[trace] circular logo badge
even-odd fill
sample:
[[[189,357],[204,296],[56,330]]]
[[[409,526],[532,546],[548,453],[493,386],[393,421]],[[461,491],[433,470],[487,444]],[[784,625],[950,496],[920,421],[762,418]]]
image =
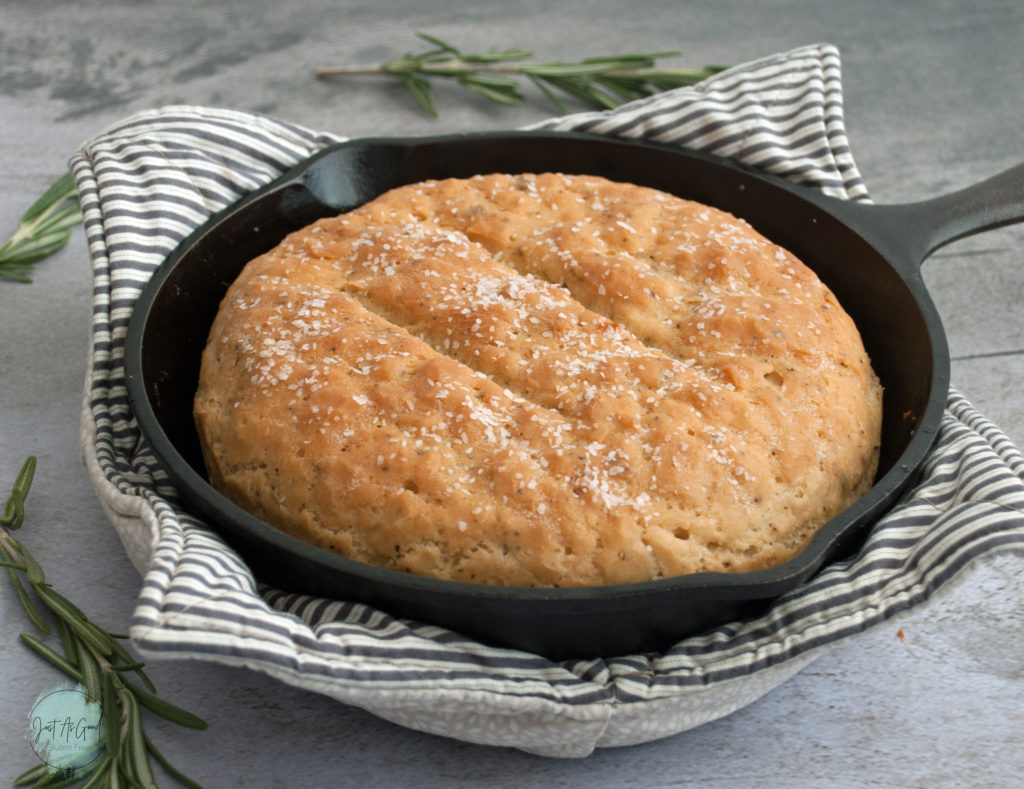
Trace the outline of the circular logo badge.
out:
[[[101,706],[90,698],[82,685],[73,688],[60,688],[41,695],[34,704],[29,715],[30,740],[32,748],[42,761],[57,771],[73,772],[88,766],[101,757],[104,749]]]

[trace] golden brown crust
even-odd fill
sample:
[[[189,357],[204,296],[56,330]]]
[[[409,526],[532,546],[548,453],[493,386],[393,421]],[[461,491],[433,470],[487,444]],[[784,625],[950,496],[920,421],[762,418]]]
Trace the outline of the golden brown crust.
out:
[[[592,176],[486,175],[399,187],[349,214],[316,222],[249,264],[227,293],[204,352],[195,416],[212,482],[235,502],[287,532],[360,561],[433,577],[502,585],[575,586],[632,582],[709,570],[748,571],[775,565],[799,552],[822,523],[861,496],[872,484],[880,435],[881,390],[852,321],[812,271],[729,214],[652,190]]]

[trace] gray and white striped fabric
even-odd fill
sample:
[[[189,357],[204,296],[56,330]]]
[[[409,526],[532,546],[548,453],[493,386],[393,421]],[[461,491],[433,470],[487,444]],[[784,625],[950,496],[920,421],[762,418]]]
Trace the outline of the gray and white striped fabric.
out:
[[[680,643],[663,654],[557,663],[529,654],[485,646],[439,628],[402,620],[360,604],[311,598],[265,587],[217,535],[181,510],[174,490],[138,431],[126,399],[122,354],[128,319],[141,288],[168,253],[205,219],[339,138],[254,114],[195,107],[170,107],[133,116],[86,143],[72,161],[83,207],[94,274],[94,312],[89,376],[83,403],[81,444],[96,490],[143,581],[130,633],[144,658],[190,658],[244,666],[359,707],[405,726],[474,742],[509,746],[550,756],[583,756],[597,748],[646,742],[696,726],[747,705],[801,669],[824,649],[926,601],[975,560],[998,551],[1024,550],[1024,456],[962,397],[951,391],[940,435],[921,482],[875,529],[857,557],[830,566],[756,620],[731,623]],[[845,138],[838,52],[818,44],[737,67],[690,89],[673,91],[605,113],[585,113],[552,120],[537,127],[658,140],[725,155],[842,198],[868,199]]]

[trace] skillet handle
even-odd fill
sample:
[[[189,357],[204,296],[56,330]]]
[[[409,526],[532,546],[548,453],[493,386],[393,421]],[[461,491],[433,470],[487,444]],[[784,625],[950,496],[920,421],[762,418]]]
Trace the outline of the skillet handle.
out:
[[[957,239],[1024,220],[1024,162],[972,185],[931,199],[913,203],[883,205],[849,204],[864,222],[864,227],[878,245],[918,266],[937,249]]]
[[[925,201],[919,205],[926,219],[932,222],[931,232],[927,235],[925,257],[940,247],[957,239],[1024,220],[1024,162],[980,182],[949,194]]]

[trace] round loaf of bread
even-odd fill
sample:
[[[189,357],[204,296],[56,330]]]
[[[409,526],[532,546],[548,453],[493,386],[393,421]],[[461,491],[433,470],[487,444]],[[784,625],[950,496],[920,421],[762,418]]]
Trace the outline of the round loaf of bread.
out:
[[[305,227],[247,265],[221,302],[204,354],[194,412],[211,483],[238,505],[289,534],[359,561],[420,575],[483,584],[570,587],[638,582],[704,571],[745,572],[773,566],[797,555],[823,523],[855,501],[873,484],[880,440],[881,389],[854,324],[827,287],[798,259],[728,213],[651,189],[592,176],[500,174],[419,183],[395,189],[358,209]]]

